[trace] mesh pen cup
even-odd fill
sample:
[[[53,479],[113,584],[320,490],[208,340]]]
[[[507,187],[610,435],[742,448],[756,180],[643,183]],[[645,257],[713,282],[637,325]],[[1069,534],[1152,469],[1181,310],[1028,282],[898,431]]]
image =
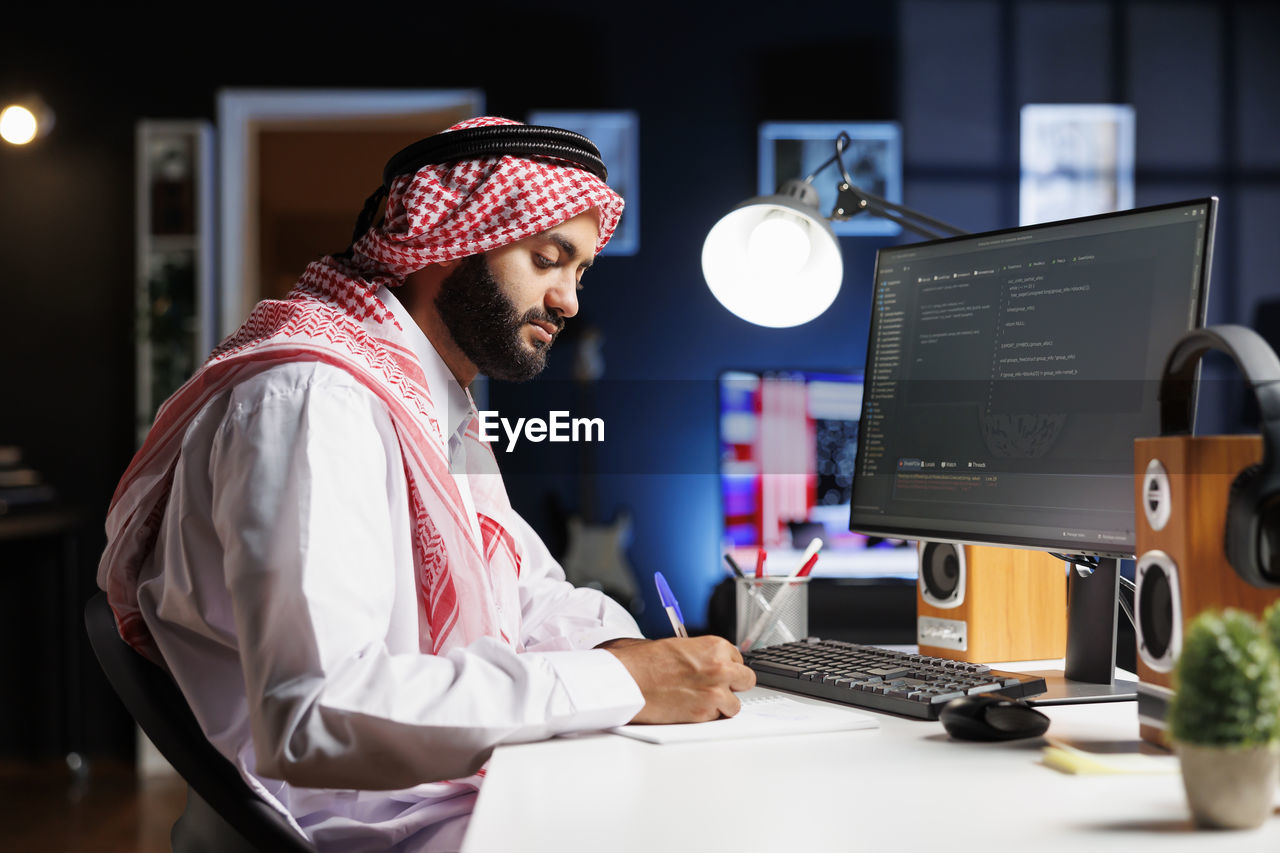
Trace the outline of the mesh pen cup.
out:
[[[735,578],[736,628],[736,645],[744,652],[769,646],[804,639],[808,632],[808,576],[795,578],[779,577]]]

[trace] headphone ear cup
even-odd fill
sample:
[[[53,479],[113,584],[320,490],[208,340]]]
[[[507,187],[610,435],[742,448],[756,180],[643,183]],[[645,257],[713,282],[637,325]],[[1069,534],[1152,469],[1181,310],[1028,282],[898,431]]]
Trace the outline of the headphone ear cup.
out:
[[[1253,464],[1241,470],[1232,483],[1229,491],[1226,518],[1224,526],[1224,549],[1228,562],[1243,579],[1256,586],[1264,585],[1261,568],[1257,564],[1255,543],[1253,539],[1253,522],[1256,512],[1254,501],[1257,481],[1262,468],[1261,464]]]

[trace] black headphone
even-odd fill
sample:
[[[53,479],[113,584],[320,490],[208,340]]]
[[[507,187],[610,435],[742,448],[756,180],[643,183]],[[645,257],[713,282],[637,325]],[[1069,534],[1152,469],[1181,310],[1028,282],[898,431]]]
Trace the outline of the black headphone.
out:
[[[1190,435],[1194,414],[1194,394],[1196,370],[1200,358],[1211,349],[1230,355],[1249,383],[1258,402],[1263,450],[1262,461],[1241,470],[1230,486],[1223,544],[1228,562],[1243,579],[1257,587],[1280,586],[1280,470],[1276,467],[1275,451],[1280,442],[1280,360],[1264,338],[1246,326],[1218,325],[1188,332],[1174,346],[1166,360],[1159,391],[1161,435]]]
[[[439,133],[410,144],[393,155],[383,168],[383,183],[367,199],[357,221],[352,237],[353,245],[373,223],[394,179],[401,175],[415,173],[424,166],[492,156],[510,156],[554,159],[582,169],[603,181],[607,180],[607,170],[597,147],[585,136],[562,128],[519,124],[499,124]]]

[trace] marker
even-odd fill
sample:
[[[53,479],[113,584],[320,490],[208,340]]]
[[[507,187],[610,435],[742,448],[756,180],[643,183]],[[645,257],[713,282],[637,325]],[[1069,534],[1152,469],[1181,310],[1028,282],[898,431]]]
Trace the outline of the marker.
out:
[[[763,569],[765,560],[767,555],[763,548],[758,551],[755,569],[755,577],[758,579],[763,577]]]
[[[689,636],[683,622],[683,618],[678,603],[667,582],[661,572],[655,572],[654,577],[661,601],[671,622],[675,636],[685,638]]]
[[[823,547],[823,541],[819,538],[815,537],[810,542],[802,556],[800,569],[793,573],[793,577],[806,577],[812,569],[817,560],[819,550]]]

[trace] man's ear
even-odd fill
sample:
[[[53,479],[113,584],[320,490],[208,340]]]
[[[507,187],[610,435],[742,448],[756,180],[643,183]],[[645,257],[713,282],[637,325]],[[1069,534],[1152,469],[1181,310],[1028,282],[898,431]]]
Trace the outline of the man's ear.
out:
[[[461,262],[461,258],[437,262],[435,266],[446,272],[452,272]]]

